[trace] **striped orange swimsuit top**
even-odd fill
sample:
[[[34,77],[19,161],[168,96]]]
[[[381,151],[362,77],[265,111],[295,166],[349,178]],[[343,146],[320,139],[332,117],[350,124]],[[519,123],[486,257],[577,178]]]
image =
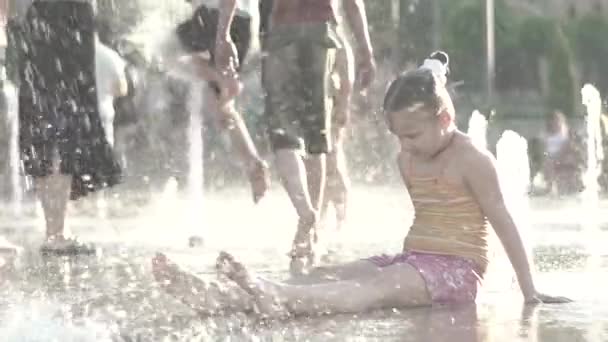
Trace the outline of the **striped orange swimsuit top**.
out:
[[[405,240],[404,245],[404,250],[445,255],[452,255],[467,258],[476,262],[483,272],[486,268],[488,263],[488,222],[477,202],[469,191],[462,185],[450,184],[435,177],[411,177],[408,183],[408,187],[415,211],[414,222]]]

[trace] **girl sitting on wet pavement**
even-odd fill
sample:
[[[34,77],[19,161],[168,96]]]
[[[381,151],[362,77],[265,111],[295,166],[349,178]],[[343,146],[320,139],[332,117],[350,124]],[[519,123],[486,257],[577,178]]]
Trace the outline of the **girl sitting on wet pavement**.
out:
[[[489,151],[474,144],[470,137],[458,130],[455,123],[455,111],[446,87],[448,56],[442,52],[434,52],[419,69],[402,73],[390,84],[384,100],[384,110],[390,131],[398,138],[401,148],[397,160],[405,186],[411,197],[415,212],[414,223],[405,239],[403,252],[393,255],[381,255],[344,264],[313,269],[309,274],[286,282],[274,282],[253,275],[229,253],[221,253],[217,260],[218,271],[239,286],[240,290],[214,291],[200,278],[183,270],[160,253],[153,260],[153,273],[161,287],[194,309],[204,311],[210,307],[249,310],[253,308],[264,315],[271,317],[333,313],[355,313],[375,309],[474,303],[488,264],[490,226],[495,229],[515,271],[525,303],[565,303],[570,299],[542,294],[536,288],[524,246],[512,214],[506,206],[497,172],[495,159]],[[239,293],[248,295],[237,306]]]

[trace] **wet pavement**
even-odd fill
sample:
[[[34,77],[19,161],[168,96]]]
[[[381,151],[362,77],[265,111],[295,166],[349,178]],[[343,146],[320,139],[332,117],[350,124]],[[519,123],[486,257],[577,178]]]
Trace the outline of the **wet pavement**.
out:
[[[476,307],[387,310],[354,315],[344,315],[296,319],[285,322],[264,322],[242,314],[202,317],[157,288],[151,275],[150,259],[156,251],[166,252],[170,257],[209,280],[216,279],[212,265],[219,250],[231,251],[254,271],[276,279],[287,277],[287,253],[294,229],[295,215],[283,191],[275,190],[258,206],[250,205],[248,194],[238,188],[206,195],[204,203],[193,203],[179,194],[164,194],[145,204],[131,202],[127,197],[109,203],[101,213],[94,199],[71,207],[69,225],[83,239],[96,242],[103,252],[96,256],[72,258],[62,257],[41,257],[37,248],[42,236],[42,221],[31,206],[25,206],[19,218],[7,210],[0,215],[0,229],[14,241],[26,246],[17,262],[15,275],[3,277],[0,287],[0,335],[3,341],[357,341],[603,341],[608,340],[607,260],[601,247],[608,233],[601,218],[606,216],[606,202],[602,201],[591,211],[578,200],[556,200],[533,198],[523,231],[536,264],[538,287],[544,291],[573,298],[576,302],[565,305],[543,305],[532,308],[524,307],[513,274],[501,251],[497,250]],[[384,252],[398,252],[413,215],[406,194],[398,187],[356,187],[353,192],[351,219],[343,232],[328,232],[321,237],[328,242],[327,262],[341,262]],[[196,234],[203,244],[195,248],[188,247],[188,238]],[[586,211],[596,213],[599,222],[583,219]]]

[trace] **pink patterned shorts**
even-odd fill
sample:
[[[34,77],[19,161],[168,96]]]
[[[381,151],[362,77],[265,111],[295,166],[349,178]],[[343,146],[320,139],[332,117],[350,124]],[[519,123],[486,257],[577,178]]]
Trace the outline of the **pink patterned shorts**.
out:
[[[433,254],[414,252],[405,252],[403,253],[391,256],[385,254],[371,257],[366,259],[381,268],[404,262],[408,263],[414,267],[420,274],[424,280],[431,299],[433,303],[442,304],[453,304],[470,303],[475,301],[481,273],[477,264],[473,261],[464,257]]]

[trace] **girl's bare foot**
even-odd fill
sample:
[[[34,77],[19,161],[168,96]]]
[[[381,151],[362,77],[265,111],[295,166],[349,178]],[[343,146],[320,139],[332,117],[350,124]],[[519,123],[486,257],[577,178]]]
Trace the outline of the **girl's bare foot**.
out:
[[[209,288],[203,280],[194,275],[182,269],[170,260],[162,253],[158,253],[152,260],[152,270],[154,278],[162,289],[167,293],[178,299],[183,303],[195,311],[205,314],[213,314],[217,312],[219,307],[218,303],[208,299],[208,292]]]
[[[234,282],[242,288],[246,292],[253,297],[257,305],[257,310],[263,317],[270,318],[278,318],[287,316],[288,312],[283,308],[270,284],[266,284],[263,280],[254,279],[242,264],[236,261],[232,255],[225,252],[221,252],[217,259],[216,265],[218,272]]]

